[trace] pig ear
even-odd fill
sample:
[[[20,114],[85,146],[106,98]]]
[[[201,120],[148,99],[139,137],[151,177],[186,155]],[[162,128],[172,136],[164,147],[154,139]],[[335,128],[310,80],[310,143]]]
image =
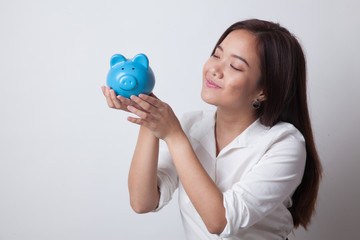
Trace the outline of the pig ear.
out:
[[[149,65],[149,62],[147,57],[145,56],[147,55],[141,54],[137,54],[136,56],[132,58],[132,61],[135,63],[141,64],[142,65],[147,69]]]
[[[115,64],[125,62],[126,60],[126,59],[123,55],[119,54],[114,54],[111,58],[110,62],[110,66],[113,67]]]

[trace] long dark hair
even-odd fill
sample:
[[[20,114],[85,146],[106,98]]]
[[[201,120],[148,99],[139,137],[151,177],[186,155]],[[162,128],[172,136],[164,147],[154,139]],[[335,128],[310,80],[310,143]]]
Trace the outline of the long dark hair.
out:
[[[267,126],[273,126],[280,121],[288,122],[294,125],[303,135],[305,139],[307,155],[305,169],[301,184],[297,188],[292,197],[293,204],[289,209],[292,215],[295,228],[301,225],[306,229],[315,210],[315,206],[322,172],[322,167],[315,146],[309,114],[307,102],[306,83],[306,64],[304,54],[298,41],[288,30],[276,23],[255,19],[250,19],[233,24],[225,31],[218,41],[212,53],[213,55],[217,47],[231,31],[244,29],[252,33],[257,37],[257,49],[260,62],[261,76],[259,83],[263,89],[266,100],[261,103],[261,107],[258,110],[258,115],[262,123]]]

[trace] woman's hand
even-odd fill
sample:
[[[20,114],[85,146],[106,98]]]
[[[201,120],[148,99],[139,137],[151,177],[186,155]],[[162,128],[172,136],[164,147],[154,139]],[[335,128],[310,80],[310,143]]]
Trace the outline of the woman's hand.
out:
[[[170,106],[164,102],[158,99],[154,94],[150,94],[150,96],[144,94],[140,94],[139,97],[135,96],[131,96],[131,100],[136,103],[139,107],[132,105],[128,105],[127,108],[128,110],[138,116],[140,118],[128,117],[128,120],[133,123],[144,126],[151,130],[155,136],[166,141],[170,137],[182,132],[182,129],[180,123]]]
[[[120,95],[116,96],[116,94],[114,90],[107,86],[102,86],[101,88],[104,95],[106,99],[108,106],[111,108],[122,110],[129,112],[130,111],[126,108],[129,106],[134,106],[140,109],[143,109],[134,102],[129,99],[124,97]]]

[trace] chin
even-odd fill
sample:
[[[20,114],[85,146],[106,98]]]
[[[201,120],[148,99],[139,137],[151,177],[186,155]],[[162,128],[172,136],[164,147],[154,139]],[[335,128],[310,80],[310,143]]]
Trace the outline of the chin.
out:
[[[208,104],[212,105],[217,106],[216,96],[215,98],[214,95],[210,93],[203,89],[202,88],[201,95],[202,100]]]

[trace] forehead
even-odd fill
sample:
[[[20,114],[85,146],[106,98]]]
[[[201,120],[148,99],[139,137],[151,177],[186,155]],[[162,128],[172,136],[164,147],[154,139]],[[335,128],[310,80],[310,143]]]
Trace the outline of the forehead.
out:
[[[256,36],[252,33],[246,30],[235,30],[231,32],[230,32],[222,42],[220,45],[221,45],[225,44],[235,48],[252,48],[256,46]]]
[[[257,41],[256,36],[252,33],[246,30],[235,30],[230,33],[227,36],[222,42],[220,45],[224,50],[224,52],[228,52],[230,54],[234,54],[239,55],[246,59],[248,61],[252,61],[250,62],[257,61],[258,60],[256,48],[257,46]]]

